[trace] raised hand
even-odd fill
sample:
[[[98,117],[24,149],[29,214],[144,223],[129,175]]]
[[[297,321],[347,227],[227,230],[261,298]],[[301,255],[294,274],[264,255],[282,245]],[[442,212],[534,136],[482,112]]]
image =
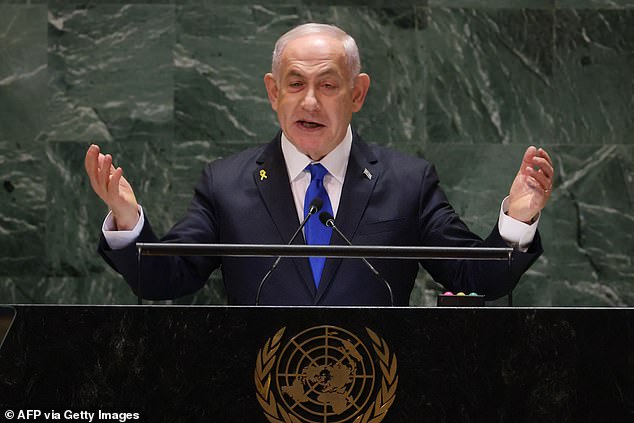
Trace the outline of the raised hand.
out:
[[[510,190],[508,215],[516,219],[526,223],[530,223],[546,205],[552,192],[554,173],[554,169],[551,158],[544,149],[530,146],[524,154],[521,166],[514,180]]]
[[[112,212],[118,229],[121,230],[130,230],[134,228],[139,218],[137,201],[132,188],[128,181],[123,176],[123,169],[120,167],[115,168],[112,163],[112,157],[109,153],[105,155],[100,152],[99,146],[93,144],[88,148],[85,159],[85,168],[90,180],[91,185],[96,194],[104,201]]]

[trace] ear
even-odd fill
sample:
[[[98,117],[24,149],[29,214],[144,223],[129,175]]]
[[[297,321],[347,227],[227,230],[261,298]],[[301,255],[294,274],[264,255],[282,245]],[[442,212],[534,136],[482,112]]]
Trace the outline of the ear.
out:
[[[279,91],[276,80],[272,73],[267,73],[264,77],[264,81],[270,103],[273,110],[277,112],[277,107],[278,95]]]
[[[353,104],[352,111],[357,112],[361,109],[363,105],[368,91],[370,86],[370,76],[364,73],[362,73],[355,77],[353,90],[352,103]]]

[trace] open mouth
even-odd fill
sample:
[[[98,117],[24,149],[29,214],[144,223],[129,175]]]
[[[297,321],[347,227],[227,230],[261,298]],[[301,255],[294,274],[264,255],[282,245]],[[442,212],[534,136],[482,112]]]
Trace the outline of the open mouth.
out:
[[[324,125],[317,122],[301,120],[300,120],[296,123],[300,126],[306,129],[315,129],[319,128],[324,127]]]

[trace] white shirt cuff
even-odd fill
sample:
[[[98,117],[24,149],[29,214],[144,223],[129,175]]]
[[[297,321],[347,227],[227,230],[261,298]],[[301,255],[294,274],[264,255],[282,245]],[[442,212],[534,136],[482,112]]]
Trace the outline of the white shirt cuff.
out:
[[[511,217],[506,214],[509,208],[508,205],[508,196],[503,201],[501,205],[498,223],[498,229],[501,236],[510,247],[522,252],[526,252],[533,241],[541,214],[538,215],[534,222],[530,225]]]
[[[138,204],[139,215],[139,219],[136,225],[133,229],[128,231],[122,230],[117,230],[111,210],[104,220],[102,227],[102,231],[106,241],[110,248],[114,250],[125,248],[134,242],[139,236],[144,225],[144,215],[142,207]]]

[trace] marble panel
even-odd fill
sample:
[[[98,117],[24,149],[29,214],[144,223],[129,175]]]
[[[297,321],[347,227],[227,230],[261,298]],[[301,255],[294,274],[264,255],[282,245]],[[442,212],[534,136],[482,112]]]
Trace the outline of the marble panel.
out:
[[[46,7],[42,5],[30,6],[0,4],[0,140],[7,141],[32,142],[44,128],[46,108],[42,100],[47,94],[46,80],[47,76],[46,35]]]
[[[42,149],[32,150],[17,142],[0,141],[0,180],[2,184],[0,191],[0,276],[11,276],[26,275],[35,276],[42,275],[44,271],[43,263],[45,254],[45,215],[47,211],[44,155]]]
[[[189,5],[177,8],[177,39],[174,51],[175,81],[175,136],[178,141],[205,140],[235,140],[264,141],[274,135],[276,129],[275,120],[268,103],[262,77],[270,68],[270,47],[275,41],[267,31],[267,26],[285,26],[284,18],[279,18],[277,25],[268,21],[270,10],[260,6],[221,6],[205,4],[201,5]],[[288,12],[280,14],[289,19],[293,19],[295,9],[290,7]],[[276,33],[281,30],[271,29]]]
[[[634,0],[555,0],[556,6],[559,8],[590,9],[622,9],[634,7]]]
[[[416,7],[375,9],[371,8],[282,6],[278,7],[248,6],[213,6],[205,5],[179,7],[177,12],[178,32],[175,51],[176,79],[175,107],[176,121],[176,136],[179,141],[205,140],[241,142],[245,140],[256,142],[268,141],[277,131],[277,122],[268,102],[262,80],[263,75],[270,70],[270,57],[275,40],[284,32],[301,22],[309,21],[330,22],[340,25],[357,39],[361,52],[364,70],[370,74],[374,82],[364,110],[353,120],[356,127],[379,142],[388,144],[394,141],[421,140],[424,134],[421,96],[424,90],[424,81],[420,45],[419,30],[425,26],[425,10]]]
[[[251,6],[258,4],[265,7],[274,6],[295,6],[303,8],[312,8],[336,6],[341,6],[372,7],[376,8],[400,6],[423,6],[427,4],[428,0],[267,0],[266,2],[258,3],[248,0],[235,0],[229,3],[233,6]],[[175,4],[194,5],[204,5],[208,7],[220,5],[224,6],[228,5],[226,0],[174,0]]]
[[[551,304],[624,306],[634,304],[632,261],[634,254],[634,199],[631,188],[634,163],[634,150],[631,146],[606,146],[579,146],[571,147],[559,146],[555,148],[555,156],[558,163],[560,180],[553,194],[553,203],[549,210],[551,218],[543,228],[544,234],[550,237],[550,253],[546,254],[547,260],[542,262],[544,268],[537,267],[536,271],[550,274],[544,281],[554,281],[550,290]]]
[[[91,267],[102,262],[95,252],[103,220],[107,212],[106,206],[93,191],[84,169],[84,156],[88,144],[63,142],[51,142],[48,152],[47,204],[48,210],[47,240],[49,273],[56,276],[72,276],[77,277],[92,273]],[[155,147],[150,143],[113,143],[105,152],[113,155],[116,166],[123,167],[125,176],[133,186],[137,199],[151,217],[153,226],[160,232],[166,230],[170,224],[170,202],[166,200],[170,193],[170,154],[167,147]],[[64,249],[58,249],[55,245],[65,245]]]
[[[30,6],[32,5],[47,4],[49,0],[0,0],[0,4],[13,4]]]
[[[634,149],[628,146],[570,146],[550,144],[546,146],[555,162],[557,174],[554,193],[540,220],[539,227],[545,252],[523,278],[515,292],[514,299],[516,305],[546,306],[575,305],[618,306],[631,305],[634,301],[634,275],[632,271],[634,220],[632,186]],[[436,163],[442,184],[451,202],[472,230],[482,236],[487,236],[497,218],[499,203],[508,191],[525,146],[474,146],[464,145],[440,146],[428,145],[424,156]],[[423,276],[423,286],[416,289],[435,287]]]
[[[174,39],[174,13],[172,5],[65,5],[53,4],[49,12],[49,66],[50,70],[49,127],[47,139],[57,141],[83,141],[108,142],[116,139],[139,140],[172,140],[173,105],[172,47]]]
[[[0,302],[7,304],[101,304],[105,305],[114,304],[118,305],[137,304],[137,298],[121,276],[104,264],[104,266],[95,266],[91,274],[78,277],[68,276],[23,275],[17,276],[0,276]],[[214,305],[227,303],[220,273],[212,275],[209,283],[194,295],[187,296],[171,301],[144,301],[144,304],[179,304]]]
[[[245,141],[241,143],[234,142],[195,141],[190,141],[186,142],[179,142],[173,146],[170,161],[170,193],[172,196],[172,205],[173,215],[171,216],[172,223],[176,223],[176,220],[183,216],[194,194],[194,188],[200,177],[205,166],[209,163],[215,160],[245,149],[252,147],[251,143]]]
[[[420,152],[420,156],[432,162],[436,167],[440,179],[440,183],[454,208],[471,230],[483,238],[489,235],[497,221],[502,200],[507,195],[511,184],[519,166],[524,150],[528,146],[520,145],[501,146],[496,144],[473,145],[469,144],[452,144],[428,143]],[[422,268],[419,273],[410,301],[410,305],[423,306],[435,306],[437,296],[444,288],[433,280]],[[486,303],[490,306],[504,306],[508,304],[508,298],[505,297]],[[525,275],[520,282],[520,286],[529,283],[529,276]]]
[[[47,176],[46,257],[47,277],[51,279],[50,302],[64,301],[73,302],[95,301],[99,303],[116,303],[130,301],[134,296],[120,276],[111,271],[96,252],[101,226],[107,212],[106,206],[92,190],[84,169],[84,156],[88,144],[61,141],[51,142],[47,152],[48,171]],[[170,160],[169,146],[156,146],[152,143],[128,142],[114,142],[103,151],[113,155],[116,165],[124,168],[124,174],[133,186],[137,199],[151,217],[152,223],[159,234],[165,231],[173,224],[170,197],[171,193]],[[117,288],[108,288],[111,283]]]
[[[147,5],[164,5],[173,4],[176,0],[104,0],[48,0],[49,7],[53,9],[70,5],[74,5],[81,8],[92,8],[96,6],[107,5],[124,5],[131,4],[138,5],[136,4]]]
[[[429,55],[428,71],[429,85],[427,96],[427,127],[429,142],[446,143],[517,143],[521,144],[538,143],[552,138],[553,124],[552,96],[553,92],[552,55],[554,17],[552,10],[494,10],[430,8],[429,29],[424,32],[425,47]]]
[[[556,14],[555,71],[554,84],[557,94],[553,99],[555,108],[556,138],[558,143],[577,144],[634,144],[634,115],[631,111],[634,107],[634,84],[632,76],[634,68],[634,10],[558,10]]]
[[[555,0],[429,0],[429,7],[455,8],[488,9],[546,9],[554,7]]]
[[[435,164],[440,179],[440,183],[448,197],[453,207],[470,229],[482,237],[488,236],[498,218],[501,201],[508,195],[509,189],[521,162],[526,145],[518,145],[502,146],[494,144],[473,145],[463,144],[442,145],[429,143],[421,156]]]
[[[345,16],[341,23],[352,27],[351,33],[357,40],[361,54],[363,66],[362,70],[370,75],[372,83],[363,109],[353,117],[353,124],[367,141],[395,147],[402,146],[422,145],[426,139],[425,94],[427,90],[427,56],[424,50],[424,34],[428,25],[428,9],[419,7],[395,8],[369,9],[365,15],[355,17],[356,12],[352,9],[347,16],[339,12],[339,16]]]
[[[443,287],[432,279],[427,272],[420,268],[412,292],[410,296],[409,305],[419,307],[432,307],[436,306],[438,294],[444,292]]]
[[[56,276],[14,276],[0,277],[0,298],[3,303],[14,304],[137,304],[137,298],[118,274],[108,268],[103,273],[95,272],[88,277],[84,276],[79,277],[67,276],[60,277]]]
[[[373,80],[364,110],[354,117],[354,125],[366,139],[435,161],[449,199],[474,231],[485,237],[496,220],[498,204],[508,189],[524,148],[530,144],[545,145],[555,158],[559,174],[555,193],[539,224],[546,253],[524,277],[515,293],[515,304],[531,306],[572,305],[624,306],[634,304],[632,249],[634,187],[633,132],[634,87],[632,80],[634,41],[633,0],[528,0],[370,1],[271,0],[263,4],[210,0],[0,1],[0,201],[0,297],[15,302],[126,304],[137,301],[125,282],[94,253],[105,208],[90,189],[83,168],[83,156],[89,142],[97,142],[123,166],[158,234],[163,234],[184,213],[204,163],[269,140],[278,126],[267,100],[261,77],[270,69],[270,54],[276,37],[300,22],[317,21],[337,23],[357,39],[365,70]],[[202,291],[174,303],[219,304],[225,301],[218,271]],[[413,305],[434,305],[438,286],[421,270],[411,301]],[[49,140],[45,147],[36,147],[36,142]]]
[[[16,276],[0,276],[0,301],[4,304],[32,304],[53,302],[55,299],[48,296],[48,292],[44,275],[30,274]]]
[[[72,304],[103,304],[130,305],[137,304],[137,298],[124,280],[115,272],[108,267],[103,273],[95,273],[87,278],[85,276],[77,277],[68,276],[60,277],[47,277],[44,282],[46,286],[42,287],[46,295],[43,303]]]
[[[502,146],[495,144],[474,145],[470,144],[450,144],[428,143],[420,152],[420,156],[432,162],[436,166],[441,185],[454,208],[471,230],[483,238],[489,235],[497,221],[502,200],[507,195],[511,184],[519,166],[524,151],[527,146],[519,145]],[[409,304],[419,306],[435,306],[437,294],[443,291],[443,287],[432,280],[426,272],[421,268]],[[487,304],[493,306],[508,304],[509,300],[505,297]],[[524,276],[519,285],[527,283],[528,277]]]
[[[47,276],[58,278],[68,277],[72,278],[91,277],[104,271],[104,265],[96,253],[96,249],[101,222],[107,211],[106,207],[93,192],[84,170],[83,163],[86,145],[79,143],[63,143],[53,142],[48,145],[46,161],[47,166],[46,179],[46,201],[47,211],[46,216]]]

